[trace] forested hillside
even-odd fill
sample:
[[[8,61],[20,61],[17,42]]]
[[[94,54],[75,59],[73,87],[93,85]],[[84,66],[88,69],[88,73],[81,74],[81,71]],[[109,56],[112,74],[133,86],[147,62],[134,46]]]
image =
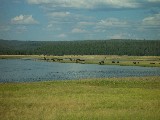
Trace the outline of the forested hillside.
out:
[[[141,56],[159,56],[160,54],[160,41],[158,40],[121,40],[117,39],[119,40],[96,40],[76,41],[29,41],[25,41],[5,40],[0,40],[0,54],[7,55],[31,55],[35,54],[40,55],[40,54],[55,55],[127,55],[132,56],[130,55]]]

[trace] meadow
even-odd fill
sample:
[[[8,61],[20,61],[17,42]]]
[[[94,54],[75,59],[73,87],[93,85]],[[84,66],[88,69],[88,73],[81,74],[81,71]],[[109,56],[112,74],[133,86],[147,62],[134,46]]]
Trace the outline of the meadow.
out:
[[[20,83],[0,83],[0,120],[22,120],[60,120],[160,120],[160,77],[139,77],[117,78],[90,79],[58,81],[42,82]]]

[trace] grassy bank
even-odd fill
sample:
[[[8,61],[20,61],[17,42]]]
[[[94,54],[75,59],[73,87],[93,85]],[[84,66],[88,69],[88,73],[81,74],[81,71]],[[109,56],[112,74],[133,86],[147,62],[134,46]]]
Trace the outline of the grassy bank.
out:
[[[47,56],[45,57],[49,59],[54,58],[59,58],[64,60],[60,61],[61,62],[65,63],[76,62],[76,59],[86,60],[84,62],[78,61],[78,63],[93,64],[99,64],[99,62],[103,61],[105,62],[101,65],[113,65],[130,66],[135,66],[152,67],[160,67],[160,56],[126,56],[110,55],[82,55],[84,56],[80,55],[75,55],[77,56],[71,55],[67,55],[63,56]],[[72,61],[71,61],[65,58],[72,58]],[[51,59],[50,61],[52,61]]]
[[[26,58],[33,59],[36,58],[34,59],[39,59],[43,57],[39,55],[0,55],[0,59],[21,59]]]
[[[3,120],[22,120],[20,119],[27,120],[29,119],[34,120],[82,120],[130,120],[156,120],[160,119],[160,77],[139,77],[135,78],[114,78],[96,79],[78,80],[58,81],[46,82],[24,83],[0,83],[0,119]]]
[[[160,56],[127,56],[109,55],[69,55],[59,56],[55,56],[49,55],[51,56],[37,55],[0,55],[0,59],[24,59],[22,58],[29,59],[37,59],[44,60],[44,58],[49,62],[55,62],[70,63],[75,63],[92,64],[99,64],[99,62],[103,61],[105,62],[101,65],[113,65],[130,66],[135,66],[152,67],[160,67]],[[83,60],[85,61],[76,61],[77,59]],[[62,60],[57,60],[60,59]],[[54,61],[53,60],[54,58]]]

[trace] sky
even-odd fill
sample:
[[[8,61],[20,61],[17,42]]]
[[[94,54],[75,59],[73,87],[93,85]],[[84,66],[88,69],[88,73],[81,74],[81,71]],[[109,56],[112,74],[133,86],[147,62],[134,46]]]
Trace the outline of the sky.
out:
[[[0,0],[0,39],[10,40],[39,41],[58,41],[81,40],[95,40],[118,39],[143,39],[160,40],[160,0]]]

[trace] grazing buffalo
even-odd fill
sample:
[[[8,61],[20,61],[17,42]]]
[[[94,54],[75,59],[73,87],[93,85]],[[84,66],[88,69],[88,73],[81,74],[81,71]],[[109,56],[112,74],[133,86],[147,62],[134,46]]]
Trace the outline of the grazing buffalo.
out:
[[[55,59],[53,58],[50,60],[55,61]]]
[[[104,64],[104,61],[100,61],[99,63],[100,65]]]
[[[47,60],[45,56],[44,59],[45,60]]]
[[[76,63],[82,62],[86,61],[81,59],[76,59]]]
[[[156,64],[152,62],[151,62],[150,64]]]
[[[133,64],[136,64],[136,62],[133,62]]]
[[[62,61],[64,59],[57,59],[57,61]]]
[[[70,59],[71,62],[72,60],[72,58],[68,58]]]
[[[112,63],[119,63],[119,61],[112,61]]]
[[[133,62],[133,64],[139,64],[139,62]]]
[[[115,61],[112,61],[112,63],[115,63]]]

